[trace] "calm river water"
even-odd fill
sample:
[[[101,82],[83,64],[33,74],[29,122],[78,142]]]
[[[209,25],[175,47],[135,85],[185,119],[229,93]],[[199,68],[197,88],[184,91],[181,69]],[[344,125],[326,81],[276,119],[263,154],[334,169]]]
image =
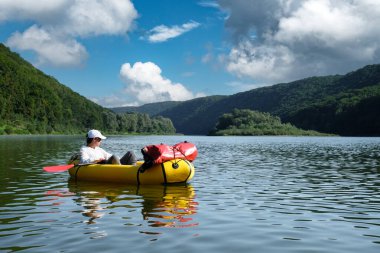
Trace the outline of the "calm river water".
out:
[[[189,136],[113,136],[104,141],[103,148],[120,156],[127,150],[133,150],[141,159],[140,150],[144,145],[161,143],[172,144],[186,140],[195,143],[200,153],[195,161],[196,173],[190,184],[173,186],[135,186],[70,182],[67,172],[54,174],[43,172],[42,167],[47,165],[64,164],[73,152],[78,150],[85,140],[81,137],[69,136],[9,136],[0,138],[0,252],[164,252],[168,253],[189,252],[227,253],[234,252],[291,252],[342,253],[357,252],[374,253],[380,252],[380,138],[300,137],[211,137]]]

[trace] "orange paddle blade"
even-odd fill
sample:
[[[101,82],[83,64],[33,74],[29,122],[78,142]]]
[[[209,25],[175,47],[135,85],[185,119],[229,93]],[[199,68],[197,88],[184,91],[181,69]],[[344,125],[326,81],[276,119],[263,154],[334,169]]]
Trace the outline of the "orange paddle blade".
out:
[[[43,170],[50,173],[61,172],[65,171],[75,166],[73,165],[75,164],[69,164],[67,165],[61,165],[51,166],[43,167]]]

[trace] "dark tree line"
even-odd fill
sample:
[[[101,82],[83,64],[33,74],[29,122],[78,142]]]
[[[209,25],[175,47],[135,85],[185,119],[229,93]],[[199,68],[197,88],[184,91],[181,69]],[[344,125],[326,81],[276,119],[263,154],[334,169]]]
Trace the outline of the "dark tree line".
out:
[[[320,133],[313,131],[306,131],[298,128],[288,123],[282,123],[279,117],[273,116],[268,113],[262,113],[257,111],[253,111],[248,109],[234,109],[231,113],[227,113],[222,115],[219,119],[214,130],[210,132],[210,135],[253,135],[257,136],[266,135],[321,135]]]

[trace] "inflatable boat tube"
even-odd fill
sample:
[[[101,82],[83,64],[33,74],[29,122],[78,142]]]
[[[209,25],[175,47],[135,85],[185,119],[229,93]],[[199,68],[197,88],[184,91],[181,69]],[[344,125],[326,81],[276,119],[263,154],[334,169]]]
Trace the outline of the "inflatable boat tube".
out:
[[[180,183],[186,183],[193,178],[195,171],[193,164],[187,160],[178,159],[165,162],[161,164],[157,164],[145,170],[146,171],[139,169],[143,163],[139,161],[136,165],[125,165],[103,164],[77,165],[70,169],[69,170],[69,174],[73,180],[84,181],[107,182],[141,185],[167,184]]]

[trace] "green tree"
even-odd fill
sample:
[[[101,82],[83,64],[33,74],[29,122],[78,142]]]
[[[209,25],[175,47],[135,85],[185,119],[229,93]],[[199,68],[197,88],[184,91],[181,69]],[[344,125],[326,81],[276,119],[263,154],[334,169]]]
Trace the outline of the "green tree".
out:
[[[306,131],[295,127],[288,123],[286,124],[281,123],[280,117],[273,116],[268,113],[262,113],[257,111],[253,111],[248,109],[234,109],[231,113],[227,113],[222,115],[219,119],[214,130],[210,132],[210,135],[322,135],[314,131]]]

